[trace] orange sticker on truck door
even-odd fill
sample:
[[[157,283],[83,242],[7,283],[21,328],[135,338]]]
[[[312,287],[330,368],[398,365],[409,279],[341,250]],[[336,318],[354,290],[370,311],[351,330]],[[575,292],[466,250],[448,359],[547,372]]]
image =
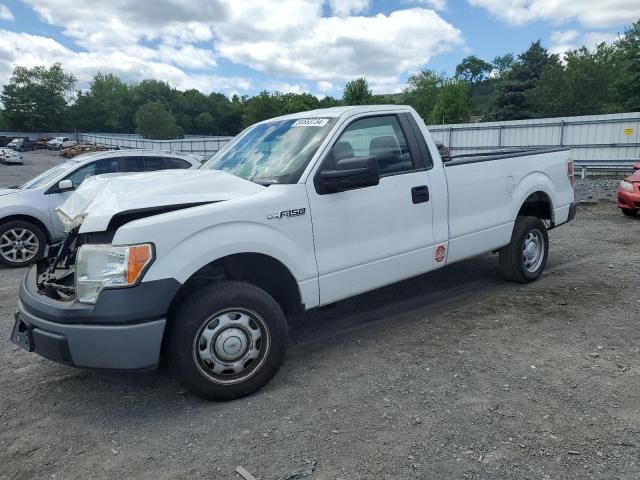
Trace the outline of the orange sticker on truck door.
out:
[[[445,245],[440,245],[436,248],[435,253],[435,258],[436,262],[440,263],[444,261],[446,257],[446,249]]]

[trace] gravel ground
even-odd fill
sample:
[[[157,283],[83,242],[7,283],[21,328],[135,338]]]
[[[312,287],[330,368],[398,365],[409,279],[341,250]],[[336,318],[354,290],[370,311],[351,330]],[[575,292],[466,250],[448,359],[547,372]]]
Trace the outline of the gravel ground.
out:
[[[337,304],[334,308],[291,319],[291,347],[283,369],[265,389],[250,397],[227,403],[207,403],[186,393],[163,371],[142,375],[107,375],[63,367],[20,350],[8,342],[21,270],[0,270],[0,478],[65,478],[240,479],[234,468],[240,464],[259,479],[412,479],[435,478],[499,479],[640,479],[640,299],[638,288],[640,219],[623,218],[610,200],[580,205],[577,220],[550,233],[551,251],[547,269],[540,281],[524,286],[506,283],[497,276],[497,256],[487,255]],[[7,184],[4,167],[0,166],[0,183]],[[601,187],[580,186],[590,193]]]

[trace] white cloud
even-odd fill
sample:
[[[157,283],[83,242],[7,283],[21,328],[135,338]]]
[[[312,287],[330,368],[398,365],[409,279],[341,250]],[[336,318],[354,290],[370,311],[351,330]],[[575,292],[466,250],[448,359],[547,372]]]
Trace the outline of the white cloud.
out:
[[[370,0],[329,0],[329,2],[331,9],[336,15],[341,16],[348,16],[352,14],[359,13],[364,13],[369,9],[370,5]]]
[[[282,38],[272,37],[257,41],[247,40],[237,28],[226,28],[217,32],[219,36],[218,50],[222,56],[271,75],[281,74],[316,81],[345,81],[365,75],[372,85],[397,83],[400,74],[408,70],[420,68],[433,56],[464,45],[462,33],[431,10],[414,8],[395,11],[388,15],[317,18],[313,23]]]
[[[136,82],[150,78],[167,81],[171,85],[180,89],[196,88],[206,92],[217,91],[232,92],[238,89],[246,90],[252,87],[250,79],[235,77],[225,77],[207,74],[188,74],[176,66],[152,59],[160,57],[154,52],[152,56],[143,54],[135,55],[124,52],[76,52],[49,38],[23,33],[0,30],[0,36],[4,39],[0,44],[0,84],[10,77],[15,65],[30,67],[38,65],[48,65],[58,61],[62,63],[65,70],[72,73],[77,77],[80,88],[86,88],[96,72],[101,71],[118,75],[123,81]]]
[[[327,81],[319,81],[321,82],[317,82],[317,90],[320,92],[324,93],[331,92],[335,88],[333,84],[331,82]]]
[[[13,21],[15,18],[13,14],[10,9],[3,4],[0,4],[0,20],[9,21]]]
[[[403,4],[404,3],[409,3],[420,4],[425,5],[438,11],[442,11],[446,9],[447,5],[446,0],[404,0]]]
[[[59,59],[65,68],[83,79],[91,69],[117,73],[127,80],[136,80],[147,77],[165,79],[177,87],[205,85],[207,90],[236,81],[204,72],[214,72],[222,58],[268,75],[265,85],[252,85],[260,90],[270,83],[279,82],[290,91],[305,82],[332,86],[365,75],[375,91],[381,93],[400,90],[405,72],[421,69],[433,56],[465,46],[462,33],[432,9],[417,7],[394,11],[388,14],[364,15],[372,5],[370,0],[115,0],[100,3],[90,0],[76,0],[71,8],[67,0],[25,0],[45,22],[58,27],[81,51],[77,52],[55,41],[55,55],[40,57],[29,49],[30,44],[48,45],[46,37],[30,36],[24,45],[9,47],[10,41],[0,46],[7,58],[0,68],[0,83],[7,78],[7,64],[20,61],[21,65],[37,58],[47,65]],[[432,7],[445,7],[445,0],[420,0]],[[301,80],[295,84],[281,83],[283,78]],[[333,16],[325,17],[328,10]]]
[[[580,48],[584,46],[591,49],[604,42],[610,43],[616,40],[617,36],[615,33],[593,31],[581,32],[573,29],[562,31],[553,31],[550,36],[550,52],[562,55],[563,53]]]
[[[636,21],[640,16],[640,2],[635,0],[502,0],[467,0],[473,6],[484,7],[492,14],[510,24],[520,25],[536,21],[544,21],[559,24],[575,21],[588,28],[601,28]]]

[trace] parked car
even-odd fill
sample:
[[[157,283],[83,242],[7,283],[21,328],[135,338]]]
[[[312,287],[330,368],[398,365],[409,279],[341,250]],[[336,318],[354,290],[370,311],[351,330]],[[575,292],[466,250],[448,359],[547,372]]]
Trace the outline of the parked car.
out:
[[[18,164],[23,165],[23,155],[19,152],[15,150],[7,148],[0,148],[0,163],[8,165],[11,164]]]
[[[12,335],[15,344],[58,362],[77,367],[134,370],[158,366],[161,349],[168,354],[176,378],[194,393],[210,399],[232,399],[254,392],[270,381],[283,361],[287,347],[286,315],[326,305],[487,252],[500,251],[500,269],[508,280],[524,283],[538,279],[545,267],[550,246],[547,231],[571,220],[575,216],[573,168],[568,149],[542,150],[516,154],[454,159],[444,164],[424,123],[412,108],[394,105],[335,108],[303,112],[258,123],[241,133],[197,171],[157,172],[146,175],[89,179],[58,209],[69,233],[55,260],[44,260],[29,271],[21,287],[19,310]]]
[[[37,149],[44,149],[48,148],[48,145],[47,145],[49,141],[53,140],[53,137],[44,137],[44,136],[38,138],[33,146]]]
[[[175,152],[165,152],[137,150],[92,153],[79,156],[50,169],[21,186],[7,189],[0,189],[0,263],[10,267],[21,267],[31,264],[42,256],[47,242],[55,242],[64,238],[64,226],[55,211],[86,178],[93,175],[123,172],[141,172],[165,169],[186,169],[199,167],[200,163],[194,156]]]
[[[13,137],[10,137],[3,135],[1,136],[0,137],[0,148],[5,147],[13,140]]]
[[[53,139],[47,142],[47,148],[53,150],[58,150],[76,145],[78,143],[72,140],[68,137],[54,137]]]
[[[15,138],[6,146],[9,148],[18,151],[23,152],[27,150],[34,150],[34,143],[27,137],[18,137],[20,138]]]
[[[621,182],[618,191],[618,206],[624,215],[629,216],[636,216],[640,210],[640,163],[634,165],[634,173]]]

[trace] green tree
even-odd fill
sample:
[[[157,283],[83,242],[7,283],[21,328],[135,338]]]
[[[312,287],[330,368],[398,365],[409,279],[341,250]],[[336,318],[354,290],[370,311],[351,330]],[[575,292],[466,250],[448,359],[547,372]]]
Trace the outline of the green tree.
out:
[[[204,112],[195,117],[194,121],[196,128],[197,126],[198,133],[207,134],[211,134],[215,126],[215,121],[213,116],[208,112]]]
[[[156,140],[160,140],[176,138],[178,134],[178,129],[175,118],[160,101],[150,101],[138,109],[135,116],[135,121],[137,128],[137,132],[144,137]]]
[[[74,128],[99,132],[122,132],[131,131],[133,124],[131,117],[129,87],[116,76],[112,74],[97,73],[94,77],[86,92],[79,92],[76,101],[71,108]]]
[[[4,85],[0,98],[4,106],[5,117],[11,129],[26,131],[59,131],[65,127],[66,116],[68,108],[68,101],[71,97],[76,80],[74,76],[64,72],[60,63],[56,63],[48,68],[44,66],[38,66],[31,68],[16,66],[8,84]]]
[[[513,66],[515,62],[515,56],[511,53],[507,53],[507,54],[495,57],[492,62],[493,70],[497,77],[503,77],[510,71]]]
[[[530,93],[536,86],[545,68],[549,65],[559,63],[559,56],[550,54],[542,45],[540,41],[533,42],[528,50],[518,56],[518,60],[511,68],[501,81],[498,87],[492,117],[498,120],[510,120],[531,118],[535,116],[536,112],[530,98]]]
[[[243,124],[245,127],[266,119],[281,115],[283,112],[281,99],[278,93],[271,94],[266,91],[262,91],[257,95],[248,99],[245,103],[245,108],[243,118]]]
[[[590,114],[610,113],[618,109],[615,104],[615,95],[613,84],[620,75],[620,69],[615,59],[615,49],[611,46],[602,43],[594,50],[590,50],[584,47],[565,53],[564,63],[551,62],[545,67],[537,84],[530,92],[530,101],[536,117]]]
[[[485,79],[492,70],[493,66],[485,61],[474,55],[466,57],[456,67],[455,76],[471,84],[475,84]]]
[[[408,85],[404,93],[404,103],[411,105],[424,120],[428,119],[432,112],[435,104],[439,89],[442,87],[446,80],[446,74],[439,74],[432,70],[423,70],[423,71],[408,78]]]
[[[329,108],[333,107],[340,106],[343,104],[340,100],[330,96],[324,96],[319,102],[318,108]]]
[[[364,105],[373,103],[374,97],[366,79],[364,78],[360,78],[346,83],[343,94],[343,102],[347,105]]]
[[[452,123],[460,123],[469,121],[471,114],[472,101],[471,100],[471,90],[468,82],[454,78],[446,81],[443,86],[439,89],[434,107],[429,118],[431,124]]]
[[[620,69],[619,75],[613,85],[616,100],[624,111],[636,111],[640,110],[640,19],[625,30],[624,36],[616,42],[616,59],[619,63]]]

